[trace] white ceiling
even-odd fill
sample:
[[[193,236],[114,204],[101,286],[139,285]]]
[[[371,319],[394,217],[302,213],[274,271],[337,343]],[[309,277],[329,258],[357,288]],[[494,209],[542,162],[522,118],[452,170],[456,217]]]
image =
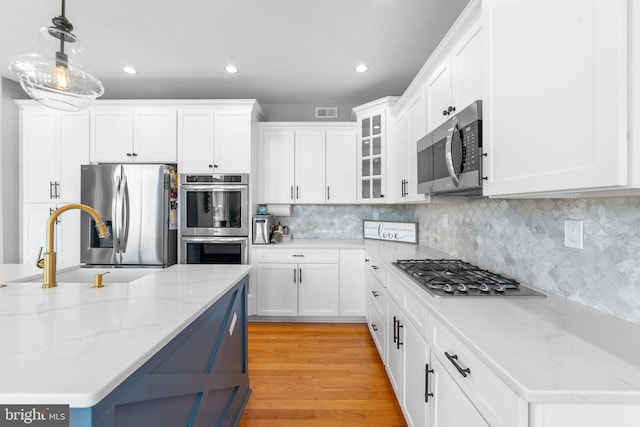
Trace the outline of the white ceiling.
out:
[[[469,0],[107,0],[67,0],[66,15],[75,27],[74,33],[85,45],[84,62],[105,84],[105,98],[255,98],[266,104],[328,103],[359,104],[389,95],[401,95]],[[61,0],[5,0],[2,5],[0,57],[2,76],[16,80],[6,66],[12,57],[30,50],[35,46],[39,27],[51,25],[51,18],[60,14]],[[132,64],[140,73],[135,76],[125,75],[120,68]],[[223,68],[231,62],[239,68],[239,74],[229,75]],[[369,71],[362,74],[353,71],[357,63],[367,63]]]

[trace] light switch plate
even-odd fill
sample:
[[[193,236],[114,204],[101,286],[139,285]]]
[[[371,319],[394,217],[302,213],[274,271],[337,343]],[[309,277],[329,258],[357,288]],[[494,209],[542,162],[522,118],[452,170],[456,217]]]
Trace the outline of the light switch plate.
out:
[[[575,248],[578,249],[583,249],[583,220],[564,220],[564,243],[565,247]]]

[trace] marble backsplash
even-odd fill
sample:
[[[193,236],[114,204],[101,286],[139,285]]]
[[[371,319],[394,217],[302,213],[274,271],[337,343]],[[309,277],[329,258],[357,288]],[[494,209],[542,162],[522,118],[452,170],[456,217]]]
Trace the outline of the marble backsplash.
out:
[[[614,198],[579,199],[491,199],[479,198],[459,203],[388,206],[339,206],[295,205],[292,216],[279,218],[282,224],[289,226],[295,238],[362,238],[362,219],[373,219],[400,221],[418,221],[420,244],[514,278],[524,283],[581,303],[636,324],[640,324],[640,197],[618,197]],[[564,247],[564,219],[584,220],[584,250]]]

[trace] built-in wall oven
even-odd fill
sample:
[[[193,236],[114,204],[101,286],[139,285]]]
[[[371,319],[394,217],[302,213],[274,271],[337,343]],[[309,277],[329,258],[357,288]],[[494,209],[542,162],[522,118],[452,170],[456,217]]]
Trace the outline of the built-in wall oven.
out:
[[[180,253],[180,262],[187,264],[205,263],[210,264],[240,264],[247,263],[248,232],[249,228],[248,201],[248,174],[225,175],[217,174],[200,175],[180,174],[180,232],[181,236]]]

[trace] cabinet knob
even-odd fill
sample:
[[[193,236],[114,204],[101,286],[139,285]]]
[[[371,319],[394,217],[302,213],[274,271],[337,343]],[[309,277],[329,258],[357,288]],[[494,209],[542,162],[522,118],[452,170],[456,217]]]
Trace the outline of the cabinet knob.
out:
[[[455,112],[456,109],[454,108],[456,107],[450,106],[449,105],[448,110],[449,115],[451,112]]]
[[[133,158],[134,157],[137,157],[138,156],[137,153],[133,152],[135,153],[132,153]]]
[[[449,114],[447,110],[443,110],[443,116],[447,116]]]
[[[132,157],[132,153],[126,153],[127,158],[128,157]]]
[[[213,165],[214,168],[218,168],[218,165],[216,164]]]
[[[209,168],[213,168],[214,166],[211,164],[208,165]]]

